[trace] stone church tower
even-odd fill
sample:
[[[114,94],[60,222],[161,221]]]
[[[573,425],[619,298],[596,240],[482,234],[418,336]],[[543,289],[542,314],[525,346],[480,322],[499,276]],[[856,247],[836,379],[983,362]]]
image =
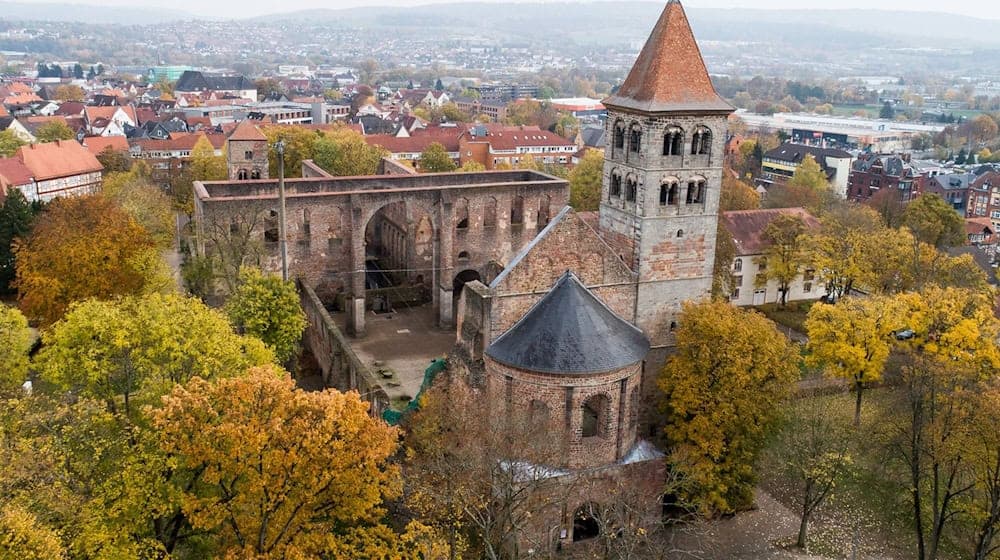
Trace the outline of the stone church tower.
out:
[[[227,140],[227,151],[226,155],[228,171],[230,180],[269,179],[268,156],[268,145],[266,137],[251,120],[244,118],[230,134]]]
[[[719,96],[713,86],[680,1],[669,1],[629,74],[617,92],[602,102],[608,110],[600,221],[604,236],[639,276],[634,321],[649,337],[654,348],[670,345],[682,301],[703,299],[710,294],[713,268],[727,118],[734,109]]]

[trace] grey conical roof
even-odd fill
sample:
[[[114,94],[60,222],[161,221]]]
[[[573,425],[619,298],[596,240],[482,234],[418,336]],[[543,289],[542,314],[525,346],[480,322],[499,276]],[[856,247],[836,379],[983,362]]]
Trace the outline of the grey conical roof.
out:
[[[650,347],[648,340],[639,329],[619,317],[583,285],[575,275],[567,271],[556,283],[546,296],[539,301],[513,326],[486,349],[486,354],[496,361],[511,367],[535,372],[576,374],[612,371],[638,362],[644,358]]]

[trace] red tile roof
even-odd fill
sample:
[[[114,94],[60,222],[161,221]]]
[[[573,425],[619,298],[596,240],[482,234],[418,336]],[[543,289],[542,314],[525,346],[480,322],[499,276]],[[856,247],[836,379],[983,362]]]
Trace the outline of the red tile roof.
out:
[[[25,166],[21,160],[16,157],[0,158],[0,184],[7,186],[18,186],[30,184],[33,176],[30,170]]]
[[[267,139],[265,135],[260,131],[254,122],[248,119],[243,119],[235,128],[229,136],[229,140],[244,141],[266,141]]]
[[[383,147],[391,153],[416,153],[423,152],[427,147],[436,142],[442,144],[448,152],[459,152],[459,138],[462,132],[460,128],[432,132],[424,130],[415,131],[410,137],[399,137],[389,134],[379,134],[364,136],[365,141],[370,145]]]
[[[720,111],[730,112],[734,109],[718,95],[713,86],[684,10],[679,0],[669,0],[630,72],[617,92],[602,102],[606,106],[653,112],[686,111]]]
[[[737,251],[737,255],[744,256],[761,254],[769,244],[763,237],[764,230],[774,219],[781,215],[791,215],[800,217],[809,230],[820,228],[820,222],[806,210],[802,208],[781,208],[779,209],[767,209],[721,212],[720,216],[725,226],[733,237]]]
[[[562,147],[575,146],[574,142],[547,130],[543,130],[537,126],[509,126],[494,124],[482,125],[487,131],[487,136],[472,136],[471,131],[467,133],[470,141],[489,142],[492,149],[505,151],[514,150],[520,147],[557,146]]]
[[[96,136],[92,137],[84,137],[83,142],[84,146],[92,153],[96,156],[108,148],[115,151],[129,152],[129,145],[127,139],[123,136],[113,136],[101,137]]]
[[[103,167],[92,153],[75,141],[69,140],[23,146],[18,151],[16,155],[31,172],[37,181],[42,181],[56,178],[67,177],[88,173],[102,171]]]

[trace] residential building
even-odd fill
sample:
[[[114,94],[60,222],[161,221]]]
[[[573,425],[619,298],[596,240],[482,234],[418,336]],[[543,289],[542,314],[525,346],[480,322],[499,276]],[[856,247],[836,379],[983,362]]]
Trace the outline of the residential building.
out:
[[[507,108],[505,103],[498,101],[485,101],[477,98],[460,96],[456,96],[453,101],[459,110],[473,117],[484,115],[488,117],[492,123],[498,123],[506,119],[507,112]]]
[[[377,134],[367,135],[363,138],[370,145],[385,148],[390,154],[392,160],[408,162],[415,167],[419,167],[419,159],[422,152],[433,143],[438,143],[443,146],[456,165],[460,165],[460,145],[459,138],[463,131],[457,126],[450,127],[431,127],[420,129],[416,129],[411,132],[402,127],[396,134]]]
[[[529,157],[542,164],[570,165],[574,153],[579,149],[574,141],[535,126],[511,126],[495,124],[477,124],[466,129],[460,139],[461,163],[471,160],[484,165],[487,170],[508,167],[516,167]]]
[[[864,202],[881,190],[892,189],[898,196],[898,201],[907,202],[918,196],[922,192],[925,177],[911,165],[908,155],[861,153],[851,165],[847,187],[848,199],[858,202]]]
[[[138,121],[134,107],[130,105],[124,106],[86,106],[83,113],[87,136],[126,136],[127,127],[138,127]]]
[[[72,196],[92,193],[97,191],[101,184],[103,167],[92,153],[74,140],[29,145],[20,147],[13,157],[0,159],[0,168],[11,174],[1,182],[9,188],[18,188],[29,201],[49,201],[59,196]],[[6,161],[16,159],[18,163]]]
[[[211,92],[225,96],[250,99],[257,102],[257,89],[253,81],[241,75],[224,75],[206,74],[199,71],[189,70],[182,73],[175,86],[175,93],[192,93],[203,94]]]
[[[793,143],[786,143],[765,153],[762,162],[762,175],[758,180],[766,187],[776,183],[780,184],[788,181],[793,175],[807,155],[812,155],[823,171],[835,192],[842,198],[847,198],[847,185],[851,167],[852,156],[848,152],[837,149],[819,147]]]
[[[779,283],[775,280],[764,282],[762,274],[768,265],[764,255],[769,245],[763,234],[768,225],[777,217],[783,215],[798,216],[805,224],[807,229],[814,230],[820,227],[819,221],[803,208],[781,208],[722,212],[720,218],[733,238],[736,249],[736,256],[731,266],[732,286],[730,301],[736,306],[748,306],[780,302]],[[825,287],[817,278],[814,270],[807,269],[791,283],[785,301],[814,300],[826,295]]]
[[[518,99],[528,99],[537,97],[539,89],[538,85],[518,84],[480,84],[471,86],[470,90],[477,91],[480,95],[480,99],[484,101],[490,101],[509,102]]]
[[[599,99],[593,99],[585,97],[576,97],[572,98],[554,98],[547,101],[558,111],[567,112],[576,117],[591,116],[602,116],[606,114],[606,109]]]
[[[963,216],[986,215],[988,200],[982,192],[977,195],[977,199],[970,204],[970,186],[975,177],[970,173],[963,173],[940,174],[930,178],[926,184],[925,192],[935,194],[941,197]],[[977,205],[981,210],[982,214],[977,214],[974,210],[970,210],[971,205],[974,209]]]

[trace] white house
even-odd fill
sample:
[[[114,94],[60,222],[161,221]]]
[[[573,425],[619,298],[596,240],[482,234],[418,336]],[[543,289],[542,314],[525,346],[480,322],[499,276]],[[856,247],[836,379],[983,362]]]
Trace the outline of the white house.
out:
[[[763,234],[766,227],[776,218],[782,214],[800,216],[809,231],[820,227],[819,221],[803,208],[782,208],[724,212],[720,213],[720,219],[733,238],[736,249],[736,255],[731,266],[731,272],[733,280],[730,302],[738,306],[747,306],[780,302],[779,286],[777,280],[771,280],[764,284],[758,284],[757,277],[767,265],[764,256],[768,243]],[[785,301],[816,300],[826,295],[825,287],[819,280],[813,270],[805,269],[802,274],[791,283]]]

